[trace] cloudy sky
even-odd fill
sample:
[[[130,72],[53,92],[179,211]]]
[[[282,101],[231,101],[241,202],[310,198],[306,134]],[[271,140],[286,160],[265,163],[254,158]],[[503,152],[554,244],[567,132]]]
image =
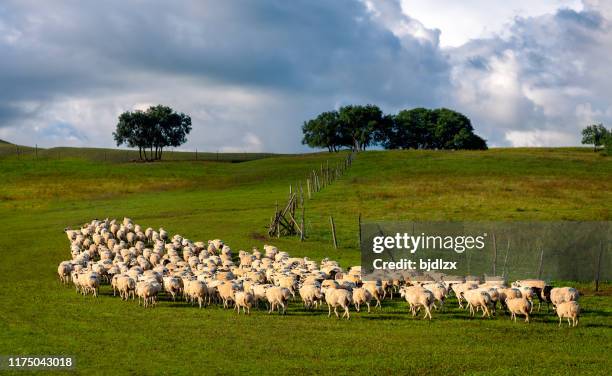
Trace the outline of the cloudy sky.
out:
[[[121,112],[163,103],[192,116],[194,128],[184,149],[291,152],[308,150],[301,144],[301,123],[319,113],[346,104],[378,104],[387,113],[418,106],[455,108],[470,117],[477,132],[495,146],[539,146],[578,145],[580,128],[592,122],[612,123],[612,0],[350,0],[124,1],[7,1],[0,2],[0,138],[22,144],[113,147],[112,131]]]

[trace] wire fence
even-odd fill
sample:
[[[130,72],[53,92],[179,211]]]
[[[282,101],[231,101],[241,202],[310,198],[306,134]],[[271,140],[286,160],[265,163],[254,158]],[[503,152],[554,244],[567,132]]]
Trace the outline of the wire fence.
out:
[[[0,158],[4,159],[27,160],[64,160],[77,158],[95,161],[99,161],[119,163],[144,161],[144,155],[141,155],[138,150],[130,149],[77,148],[66,147],[48,148],[29,147],[10,144],[0,144]],[[197,150],[190,151],[164,150],[161,161],[194,161],[223,162],[236,163],[249,161],[281,155],[289,156],[289,154],[259,153],[239,152],[202,152]]]

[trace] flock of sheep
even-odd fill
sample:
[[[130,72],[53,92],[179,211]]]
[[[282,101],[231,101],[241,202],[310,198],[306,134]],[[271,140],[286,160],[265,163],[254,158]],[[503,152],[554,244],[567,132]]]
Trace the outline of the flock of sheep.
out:
[[[218,239],[206,242],[194,242],[179,235],[171,236],[161,227],[158,232],[150,228],[144,229],[125,217],[121,222],[114,220],[94,220],[75,230],[65,229],[71,245],[71,260],[61,262],[58,268],[59,279],[65,283],[73,283],[78,293],[98,295],[102,283],[110,284],[114,295],[119,295],[123,300],[136,299],[145,307],[155,306],[161,294],[172,300],[183,299],[200,307],[216,303],[249,314],[250,309],[265,304],[270,314],[276,310],[285,314],[289,301],[299,295],[306,309],[318,309],[324,302],[328,307],[328,317],[332,311],[339,317],[338,309],[343,310],[342,317],[350,318],[350,306],[359,312],[364,305],[370,313],[371,304],[380,309],[383,299],[392,299],[395,292],[406,300],[413,317],[423,308],[425,317],[432,318],[432,309],[441,310],[447,297],[451,294],[455,295],[461,308],[469,309],[471,317],[482,309],[482,317],[494,315],[499,307],[509,312],[515,321],[518,314],[524,316],[527,323],[532,312],[534,299],[538,299],[538,310],[541,303],[551,304],[559,318],[559,326],[565,317],[570,326],[577,326],[580,312],[578,291],[571,287],[553,288],[541,280],[519,280],[508,286],[501,280],[480,282],[476,277],[457,278],[436,273],[422,275],[406,274],[403,278],[362,280],[360,266],[354,266],[345,271],[334,261],[325,258],[320,264],[306,258],[291,257],[273,246],[264,245],[263,253],[256,248],[249,252],[239,251],[236,264],[231,248]]]

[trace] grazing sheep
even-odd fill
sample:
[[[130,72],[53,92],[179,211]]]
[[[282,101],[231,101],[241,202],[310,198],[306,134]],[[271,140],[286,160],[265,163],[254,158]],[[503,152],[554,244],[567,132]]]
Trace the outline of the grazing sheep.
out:
[[[319,287],[312,284],[302,286],[298,291],[304,303],[304,307],[308,309],[317,308],[318,303],[320,303],[324,297]]]
[[[375,307],[382,308],[381,302],[383,299],[384,292],[382,286],[380,285],[375,281],[366,281],[363,285],[363,286],[371,295],[374,300],[376,300],[376,304]]]
[[[229,308],[230,306],[234,301],[234,287],[232,283],[230,282],[223,282],[217,286],[217,290],[221,299],[223,303],[223,307],[225,308]]]
[[[71,263],[67,261],[63,261],[59,264],[57,272],[60,280],[60,281],[65,284],[70,283],[71,278],[71,274],[73,270],[73,267]]]
[[[270,315],[276,308],[282,315],[287,313],[289,299],[299,293],[305,309],[319,308],[324,299],[328,306],[328,318],[332,309],[339,319],[338,306],[344,310],[342,318],[350,319],[350,305],[354,305],[357,313],[365,303],[370,313],[372,299],[379,308],[384,297],[397,291],[406,300],[413,316],[417,316],[422,307],[425,311],[424,318],[432,319],[431,307],[442,310],[448,293],[452,291],[456,296],[461,308],[469,307],[471,317],[482,308],[483,317],[496,313],[497,302],[510,311],[515,322],[517,315],[524,315],[528,323],[535,295],[542,302],[552,303],[560,319],[567,318],[569,325],[577,326],[580,311],[578,290],[569,287],[553,288],[541,280],[518,280],[508,289],[504,277],[487,277],[482,285],[479,276],[470,277],[452,276],[434,272],[420,273],[408,271],[393,279],[379,275],[363,281],[361,265],[353,266],[344,271],[337,262],[326,258],[319,262],[303,257],[293,257],[271,245],[264,245],[262,253],[255,247],[251,253],[240,250],[235,261],[230,247],[218,239],[205,242],[193,241],[177,234],[171,235],[161,227],[158,232],[150,228],[145,229],[128,218],[121,220],[93,220],[73,230],[66,228],[65,232],[69,241],[70,261],[62,261],[56,270],[61,283],[72,283],[79,294],[98,296],[100,285],[109,283],[114,295],[118,295],[124,300],[137,298],[146,307],[156,306],[161,290],[172,302],[182,295],[186,301],[201,308],[213,304],[222,304],[226,309],[233,305],[238,313],[250,314],[250,309],[263,301]]]
[[[434,302],[434,297],[432,293],[428,290],[420,286],[411,286],[409,287],[404,287],[400,289],[400,296],[404,298],[408,303],[413,317],[416,316],[421,307],[423,307],[425,311],[425,314],[423,318],[429,317],[430,321],[432,319],[431,312],[431,308]]]
[[[181,278],[175,277],[164,277],[163,280],[163,284],[165,292],[171,295],[173,301],[176,301],[176,296],[180,294],[182,291],[182,287],[183,287]]]
[[[270,315],[277,306],[280,314],[282,308],[282,315],[286,314],[287,304],[288,299],[290,295],[290,291],[286,288],[275,286],[273,286],[266,289],[266,298],[270,305],[269,313]]]
[[[243,312],[250,315],[250,308],[254,305],[255,299],[254,301],[254,296],[251,292],[239,291],[235,293],[235,306],[239,315],[240,313],[240,308],[242,308]]]
[[[532,307],[532,302],[526,298],[522,297],[516,298],[507,298],[505,302],[507,307],[511,314],[511,318],[516,322],[516,315],[519,314],[526,316],[525,322],[529,322],[529,315],[531,311]]]
[[[333,306],[335,315],[340,318],[336,308],[341,307],[344,311],[342,318],[346,317],[348,321],[350,319],[350,315],[349,308],[352,301],[352,292],[348,290],[342,289],[328,288],[324,290],[325,299],[328,306],[328,317],[331,317],[331,309]]]
[[[440,283],[433,283],[429,284],[426,284],[422,287],[430,291],[433,295],[435,300],[439,302],[440,302],[440,309],[442,309],[443,308],[447,293],[448,292],[444,284]],[[433,307],[437,310],[438,309],[436,305],[434,303]]]
[[[478,284],[473,282],[465,282],[467,283],[453,284],[451,288],[457,298],[458,302],[460,308],[464,308],[462,302],[463,304],[463,298],[464,292],[469,290],[478,288]]]
[[[578,291],[574,288],[570,287],[563,287],[559,288],[553,288],[550,293],[550,297],[552,305],[555,310],[558,305],[565,302],[574,301],[578,301],[580,295]]]
[[[463,296],[467,303],[470,310],[470,315],[474,316],[478,308],[483,308],[483,313],[482,317],[488,316],[489,318],[491,315],[489,309],[491,302],[491,298],[488,292],[478,289],[472,289],[463,292]]]
[[[357,312],[360,312],[360,304],[366,304],[368,309],[368,313],[370,313],[370,303],[372,299],[372,295],[365,287],[359,287],[361,288],[356,288],[352,290],[353,303]]]
[[[134,298],[135,300],[136,281],[128,275],[120,275],[117,279],[117,289],[122,300],[128,300],[131,294],[133,300]]]
[[[559,303],[556,308],[556,312],[559,318],[559,327],[561,326],[562,318],[567,318],[569,327],[573,326],[574,327],[578,325],[579,318],[580,312],[580,308],[579,304],[575,301],[564,301],[566,302]]]

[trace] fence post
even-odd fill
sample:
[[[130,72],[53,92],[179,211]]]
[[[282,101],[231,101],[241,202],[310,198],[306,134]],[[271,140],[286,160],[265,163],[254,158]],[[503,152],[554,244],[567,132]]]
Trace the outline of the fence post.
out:
[[[492,235],[493,245],[493,261],[492,270],[493,276],[497,276],[496,271],[497,254],[497,250],[496,239],[494,232]]]
[[[335,249],[337,249],[337,244],[336,231],[334,221],[332,216],[329,217],[330,221],[331,228],[332,234],[333,244]]]
[[[595,280],[595,291],[597,292],[599,288],[600,274],[601,263],[602,259],[603,251],[603,241],[600,241],[600,250],[598,258],[596,273]]]
[[[359,248],[361,248],[362,237],[361,220],[361,213],[359,213],[358,218],[358,224],[359,232],[358,230],[359,238]]]
[[[305,207],[302,203],[302,212],[301,221],[300,228],[301,226],[300,237],[300,241],[304,241],[305,235]]]
[[[506,254],[504,260],[502,275],[503,278],[505,279],[507,276],[507,272],[506,268],[508,257],[509,252],[510,248],[510,239],[508,239],[507,249],[506,250]]]
[[[37,143],[35,146],[35,154],[37,160],[38,158],[38,152]]]
[[[544,250],[543,248],[541,249],[539,265],[538,270],[538,279],[541,279],[542,272],[543,266],[543,260]]]
[[[195,152],[195,158],[197,162],[198,160],[198,152],[196,147]]]

